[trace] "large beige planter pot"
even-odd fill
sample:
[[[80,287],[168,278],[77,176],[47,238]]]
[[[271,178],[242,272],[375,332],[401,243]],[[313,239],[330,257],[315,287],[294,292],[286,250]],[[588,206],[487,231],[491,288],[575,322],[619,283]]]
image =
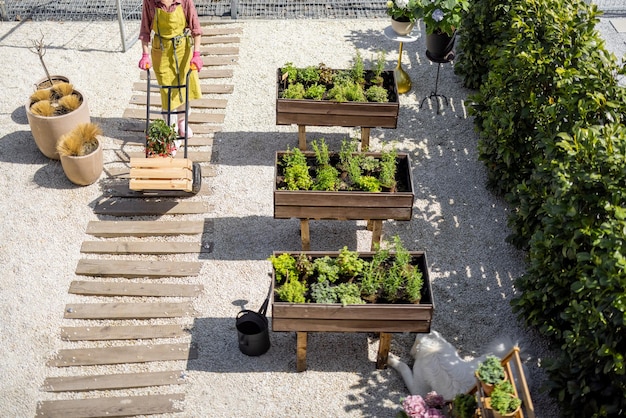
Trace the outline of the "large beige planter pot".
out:
[[[57,143],[61,136],[71,131],[77,125],[81,123],[90,123],[90,115],[86,98],[79,91],[75,90],[74,93],[79,95],[82,99],[81,105],[75,110],[70,113],[58,116],[44,117],[34,114],[30,110],[31,103],[28,99],[25,108],[32,134],[38,148],[46,157],[58,160],[59,155],[56,149]]]
[[[98,141],[98,146],[96,150],[88,155],[80,156],[61,156],[60,159],[65,174],[72,183],[83,186],[92,184],[98,180],[103,170],[103,151],[101,141]]]

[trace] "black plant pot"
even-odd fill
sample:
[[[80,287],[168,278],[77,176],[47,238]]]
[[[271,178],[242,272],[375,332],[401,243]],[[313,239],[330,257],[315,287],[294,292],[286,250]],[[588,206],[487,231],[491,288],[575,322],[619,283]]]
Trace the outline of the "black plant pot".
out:
[[[448,62],[454,60],[454,54],[453,50],[456,36],[456,32],[451,36],[442,32],[435,32],[431,34],[427,34],[426,39],[427,56],[431,60],[437,62]]]

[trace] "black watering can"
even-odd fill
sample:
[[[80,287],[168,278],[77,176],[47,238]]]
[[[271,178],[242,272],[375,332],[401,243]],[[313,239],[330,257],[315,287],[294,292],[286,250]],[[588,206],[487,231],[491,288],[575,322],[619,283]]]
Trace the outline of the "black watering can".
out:
[[[258,312],[245,309],[238,313],[236,319],[236,326],[238,333],[239,348],[241,352],[249,356],[259,356],[267,352],[270,347],[268,324],[268,320],[266,316],[271,291],[270,287],[270,292]]]

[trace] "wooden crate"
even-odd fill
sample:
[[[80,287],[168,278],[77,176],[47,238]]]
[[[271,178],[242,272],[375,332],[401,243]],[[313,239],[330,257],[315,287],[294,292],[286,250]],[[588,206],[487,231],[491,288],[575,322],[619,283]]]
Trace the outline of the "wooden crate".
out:
[[[403,188],[395,192],[319,191],[281,190],[277,189],[279,174],[279,162],[286,152],[278,151],[275,158],[274,205],[274,218],[279,219],[295,218],[306,219],[347,220],[411,220],[414,198],[413,185],[410,159],[407,153],[397,153],[398,169],[396,178]],[[366,155],[380,158],[381,153],[363,153]],[[314,158],[314,152],[303,152],[309,158]]]
[[[130,158],[130,175],[129,188],[136,191],[151,190],[179,190],[191,192],[193,187],[193,162],[189,159],[162,158],[157,157],[155,158]]]
[[[414,261],[423,274],[424,285],[422,299],[419,304],[375,304],[353,305],[306,303],[302,304],[279,302],[272,298],[272,331],[321,332],[414,332],[429,333],[434,309],[434,303],[425,252],[411,252]],[[327,256],[336,257],[340,252],[305,252],[289,252],[293,255],[305,254],[315,258]],[[374,252],[360,252],[359,256],[366,259],[373,257]],[[272,276],[272,283],[275,284],[274,270]],[[280,251],[273,254],[279,255]]]
[[[385,80],[384,87],[391,92],[391,100],[387,103],[363,102],[334,102],[326,100],[298,99],[284,99],[279,97],[283,87],[280,67],[277,71],[276,110],[276,125],[283,125],[295,124],[299,125],[322,126],[367,127],[396,128],[399,109],[399,102],[394,70],[384,71],[382,75]]]

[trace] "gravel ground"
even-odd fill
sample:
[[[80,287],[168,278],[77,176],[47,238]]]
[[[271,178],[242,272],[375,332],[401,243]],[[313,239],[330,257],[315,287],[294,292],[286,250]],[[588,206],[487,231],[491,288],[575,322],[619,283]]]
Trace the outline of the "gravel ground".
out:
[[[233,68],[235,92],[229,99],[223,131],[215,135],[213,150],[217,175],[208,179],[210,193],[191,199],[205,201],[213,207],[207,215],[186,215],[185,219],[210,219],[212,224],[199,239],[213,243],[213,252],[200,258],[204,262],[200,276],[179,281],[204,284],[205,292],[193,300],[198,316],[184,319],[193,328],[191,337],[180,341],[197,343],[200,357],[194,361],[61,369],[45,366],[59,349],[99,346],[95,344],[62,342],[60,327],[79,324],[62,318],[65,304],[86,301],[67,292],[81,254],[87,222],[100,219],[93,212],[94,204],[102,198],[102,183],[78,188],[66,180],[59,162],[49,160],[39,152],[31,136],[23,106],[38,79],[44,74],[36,56],[28,50],[32,40],[44,36],[49,48],[45,57],[50,73],[65,75],[87,96],[93,120],[103,126],[106,167],[115,165],[115,152],[120,150],[122,115],[132,93],[132,83],[139,80],[139,44],[126,53],[120,52],[117,23],[0,22],[0,51],[5,79],[0,105],[0,212],[6,217],[1,227],[0,255],[4,269],[0,277],[1,345],[0,409],[4,417],[34,416],[37,401],[99,396],[103,394],[52,394],[40,390],[45,377],[62,375],[186,369],[186,386],[112,391],[109,396],[185,392],[182,417],[393,417],[406,390],[400,376],[393,370],[375,370],[377,341],[371,334],[310,333],[307,372],[295,373],[295,334],[271,333],[271,350],[259,358],[246,357],[238,351],[234,319],[244,300],[247,308],[259,309],[267,291],[270,265],[266,258],[275,250],[300,250],[298,220],[273,220],[271,189],[274,152],[298,145],[296,127],[274,125],[275,70],[289,60],[299,66],[323,63],[335,68],[347,67],[357,47],[367,61],[380,50],[387,50],[388,68],[396,66],[398,45],[382,36],[386,20],[343,20],[239,21],[233,24],[242,28],[239,64]],[[551,354],[544,341],[517,321],[508,304],[515,293],[512,281],[524,272],[524,254],[505,244],[507,206],[485,189],[485,171],[477,158],[475,133],[464,102],[470,91],[464,89],[449,65],[441,66],[439,93],[446,95],[450,103],[437,115],[432,103],[419,104],[433,89],[437,67],[425,58],[424,38],[404,45],[403,64],[415,84],[411,92],[402,96],[397,130],[372,129],[372,150],[394,140],[398,149],[412,155],[415,196],[414,218],[409,222],[384,222],[384,237],[399,235],[409,249],[427,252],[436,306],[433,326],[467,356],[476,356],[493,339],[505,334],[522,342],[532,383],[532,394],[538,417],[554,417],[558,413],[540,389],[545,377],[538,365]],[[337,250],[345,245],[354,250],[368,251],[371,236],[364,222],[311,222],[312,250]],[[336,149],[345,137],[359,135],[356,129],[310,127],[308,139],[325,138]],[[407,361],[414,334],[398,334],[393,337],[392,352]],[[614,50],[624,53],[624,39],[604,20],[600,27]],[[198,260],[197,254],[172,256],[180,260]]]

